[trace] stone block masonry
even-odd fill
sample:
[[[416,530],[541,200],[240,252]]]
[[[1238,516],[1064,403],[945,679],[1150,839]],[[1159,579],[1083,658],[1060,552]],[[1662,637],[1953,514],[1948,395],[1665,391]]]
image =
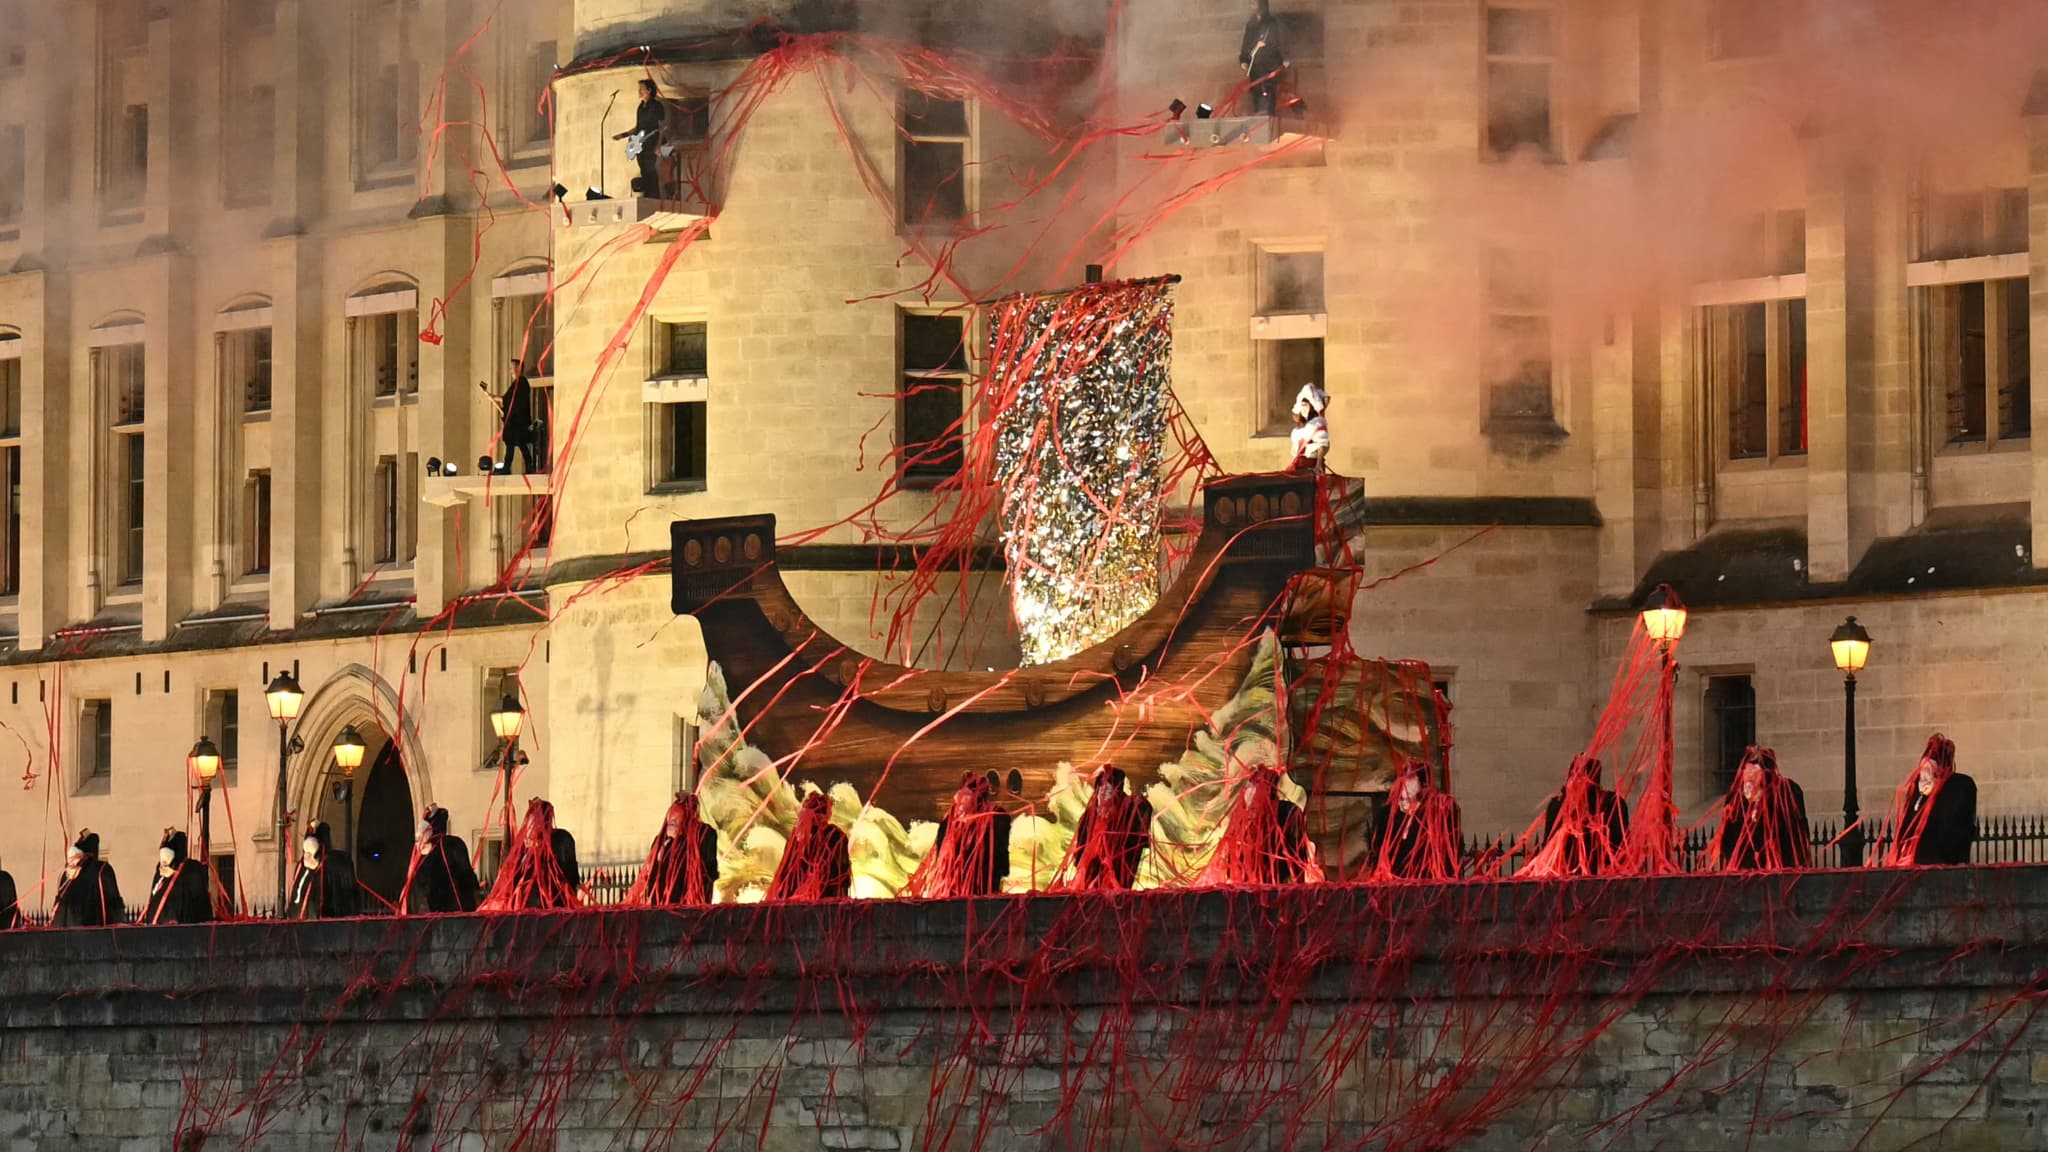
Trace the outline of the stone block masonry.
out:
[[[1387,1148],[1844,1149],[2048,1147],[2048,1029],[2036,1022],[2048,911],[2048,869],[1986,868],[1930,871],[1035,897],[972,903],[895,902],[6,934],[0,950],[0,1148],[104,1150],[155,1148],[688,1149]]]

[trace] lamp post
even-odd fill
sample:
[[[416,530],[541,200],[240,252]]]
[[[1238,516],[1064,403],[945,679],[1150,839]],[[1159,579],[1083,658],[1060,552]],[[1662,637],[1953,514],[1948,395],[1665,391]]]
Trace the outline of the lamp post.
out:
[[[274,809],[278,853],[277,862],[277,915],[283,917],[287,904],[287,868],[289,817],[286,807],[286,796],[289,758],[297,742],[290,731],[305,696],[290,670],[281,670],[266,687],[266,700],[270,714],[278,724],[279,750]]]
[[[344,809],[344,842],[352,860],[355,855],[355,843],[353,839],[353,775],[362,763],[366,747],[356,728],[349,724],[338,737],[332,748],[333,761],[343,774],[343,779],[335,784],[335,792]]]
[[[523,726],[524,710],[515,695],[507,693],[498,708],[491,713],[490,720],[495,735],[506,744],[500,755],[501,784],[504,807],[504,837],[508,854],[513,834],[513,802],[512,797],[513,775],[519,737]]]
[[[192,778],[198,781],[199,796],[196,808],[200,816],[199,859],[206,878],[209,905],[218,915],[222,908],[219,896],[219,884],[210,857],[210,805],[213,783],[220,769],[221,757],[217,746],[203,734],[188,755],[188,765]]]
[[[1859,813],[1857,787],[1855,701],[1856,675],[1866,665],[1872,638],[1853,616],[1849,616],[1832,634],[1829,642],[1835,665],[1844,675],[1845,695],[1844,798],[1844,829],[1841,858],[1845,867],[1860,867],[1864,863],[1865,833],[1857,824]]]
[[[1659,686],[1661,732],[1652,787],[1656,792],[1644,798],[1658,800],[1651,810],[1663,814],[1664,831],[1669,842],[1677,840],[1675,809],[1672,802],[1674,755],[1674,711],[1678,669],[1674,651],[1682,637],[1687,623],[1687,611],[1677,594],[1667,583],[1652,590],[1639,615],[1645,634],[1656,646],[1659,656],[1661,678]]]

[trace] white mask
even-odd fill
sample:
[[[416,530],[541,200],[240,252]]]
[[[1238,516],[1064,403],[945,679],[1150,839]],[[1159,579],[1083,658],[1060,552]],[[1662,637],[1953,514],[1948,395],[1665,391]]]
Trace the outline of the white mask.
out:
[[[84,854],[74,847],[67,853],[66,872],[75,875],[80,869],[84,860]]]
[[[303,859],[308,867],[317,867],[319,862],[320,843],[316,838],[308,837],[302,841]]]
[[[176,857],[172,849],[166,846],[160,848],[159,858],[160,860],[160,867],[167,870],[171,868],[175,862]]]
[[[1933,793],[1936,781],[1935,774],[1931,768],[1923,767],[1918,774],[1917,787],[1919,794],[1927,797]]]
[[[1421,784],[1419,780],[1411,778],[1404,783],[1399,803],[1401,812],[1412,814],[1417,807]]]

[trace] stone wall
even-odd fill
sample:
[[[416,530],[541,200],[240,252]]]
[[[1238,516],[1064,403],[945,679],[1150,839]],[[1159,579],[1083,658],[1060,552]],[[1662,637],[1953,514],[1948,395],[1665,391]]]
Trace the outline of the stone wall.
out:
[[[813,906],[12,934],[0,938],[0,1143],[13,1149],[296,1148],[1122,1148],[1182,1146],[1199,1137],[1225,1148],[1383,1147],[1693,1149],[2048,1148],[2048,1038],[2026,994],[2041,967],[2048,871],[2010,868],[1765,877],[1285,890]]]

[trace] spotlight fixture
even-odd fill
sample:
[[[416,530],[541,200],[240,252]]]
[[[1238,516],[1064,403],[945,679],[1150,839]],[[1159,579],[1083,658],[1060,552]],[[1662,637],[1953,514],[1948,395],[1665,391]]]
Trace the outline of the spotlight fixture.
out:
[[[1196,113],[1197,119],[1204,120],[1211,119],[1214,113],[1213,107],[1207,103],[1201,103],[1196,106]]]
[[[442,473],[442,463],[439,457],[429,457],[426,463],[426,475],[430,477],[439,477]]]
[[[1172,117],[1177,120],[1180,119],[1187,109],[1186,102],[1176,97],[1170,104],[1168,109]]]
[[[595,187],[591,187],[586,190],[585,197],[587,201],[599,201],[611,199],[602,190]]]
[[[445,477],[455,477],[459,475],[459,466],[452,461],[444,463],[442,474]]]
[[[490,474],[494,472],[493,459],[488,455],[481,455],[478,461],[478,469],[480,474]]]
[[[552,184],[551,192],[554,198],[558,201],[566,201],[569,191],[565,186],[559,183]]]

